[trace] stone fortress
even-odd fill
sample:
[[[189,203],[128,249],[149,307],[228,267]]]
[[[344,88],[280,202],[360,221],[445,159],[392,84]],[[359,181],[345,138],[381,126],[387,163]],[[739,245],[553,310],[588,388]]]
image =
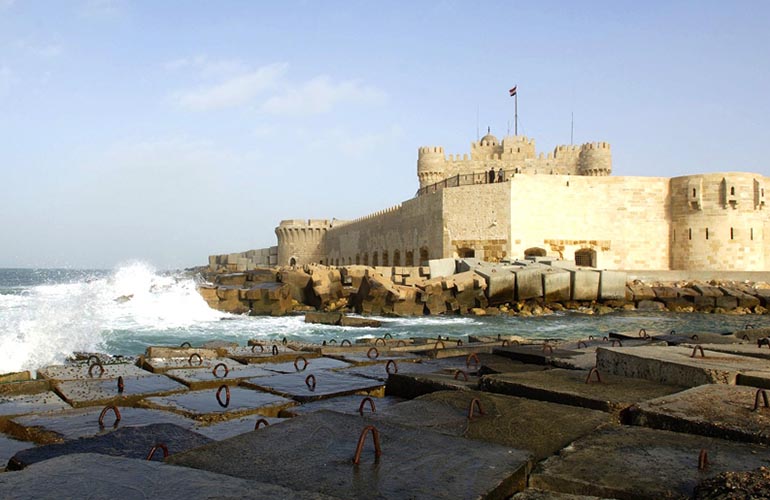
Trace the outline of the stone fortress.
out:
[[[470,155],[446,155],[442,147],[421,147],[418,151],[417,171],[420,186],[416,196],[397,205],[351,221],[306,219],[282,220],[276,230],[278,247],[260,252],[269,259],[255,264],[300,265],[314,263],[327,265],[418,266],[433,258],[474,258],[494,262],[537,256],[576,261],[577,265],[604,269],[770,271],[770,216],[766,204],[767,176],[738,172],[691,175],[677,178],[612,176],[611,147],[605,142],[556,147],[551,154],[536,153],[534,140],[521,136],[509,136],[500,141],[490,133],[471,145]]]

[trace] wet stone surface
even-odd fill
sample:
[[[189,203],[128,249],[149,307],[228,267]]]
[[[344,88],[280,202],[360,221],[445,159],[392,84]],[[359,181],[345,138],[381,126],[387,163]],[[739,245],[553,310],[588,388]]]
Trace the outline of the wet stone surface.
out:
[[[0,434],[0,471],[17,452],[34,447],[35,443],[28,441],[23,441],[17,440],[3,434]]]
[[[144,500],[151,498],[187,500],[193,498],[221,498],[225,499],[258,498],[310,500],[325,500],[331,497],[311,492],[299,492],[284,487],[230,477],[208,472],[163,464],[157,462],[85,453],[62,456],[34,464],[22,471],[0,474],[0,497],[24,500],[75,498],[114,498]]]
[[[365,353],[355,353],[334,355],[334,358],[356,365],[369,365],[375,363],[385,363],[390,360],[400,363],[413,362],[418,362],[421,358],[418,356],[406,354],[390,353],[384,350],[380,351],[379,348],[371,347],[368,349],[376,349],[378,350]]]
[[[696,484],[703,479],[727,471],[742,471],[751,470],[767,463],[769,449],[762,446],[632,426],[607,427],[574,442],[557,456],[550,458],[538,465],[530,477],[530,487],[566,493],[628,499],[673,498],[691,498]],[[697,468],[701,449],[706,449],[709,465],[703,472]]]
[[[171,455],[209,443],[212,439],[172,424],[153,424],[147,426],[122,428],[107,434],[74,440],[56,444],[44,445],[21,451],[15,454],[8,464],[9,470],[19,470],[31,464],[59,456],[76,453],[96,453],[106,455],[142,459],[146,459],[153,446],[159,443],[165,444]],[[162,450],[158,450],[153,458],[160,461],[163,455]]]
[[[142,426],[159,423],[170,423],[192,430],[196,422],[177,414],[166,411],[127,407],[119,407],[121,418],[118,422],[112,411],[106,412],[103,420],[104,426],[99,426],[99,418],[102,411],[101,407],[70,410],[37,415],[27,415],[14,418],[8,423],[8,432],[12,435],[42,443],[48,444],[109,433],[119,428]]]
[[[166,371],[165,375],[173,379],[186,385],[192,389],[215,388],[222,384],[236,384],[241,380],[254,377],[271,376],[275,375],[275,372],[266,370],[259,366],[252,365],[250,366],[239,366],[226,370],[221,366],[209,370],[191,369],[174,369]]]
[[[343,498],[497,498],[503,498],[524,488],[530,455],[520,450],[379,422],[374,423],[365,417],[345,415],[323,410],[292,419],[274,428],[270,427],[170,457],[169,463],[250,479],[258,480],[305,490],[311,490]],[[378,427],[382,455],[376,460],[371,434],[366,438],[358,466],[352,462],[361,430],[372,423]],[[455,474],[447,471],[462,471]]]
[[[292,362],[298,355],[302,355],[309,359],[319,356],[318,354],[306,352],[299,352],[295,350],[279,344],[266,344],[261,346],[257,345],[227,349],[227,356],[242,363],[249,364],[254,364],[270,362],[275,363],[288,362]],[[274,354],[273,346],[275,346],[275,352],[278,354]]]
[[[350,395],[309,402],[283,410],[280,416],[289,417],[294,417],[310,413],[321,410],[329,410],[341,413],[358,415],[362,401],[368,396],[358,395]],[[404,401],[402,398],[386,396],[387,397],[371,397],[374,404],[375,412],[381,412],[384,410]],[[369,413],[372,411],[368,401],[363,408],[364,413]]]
[[[386,390],[386,395],[412,399],[433,392],[447,390],[467,391],[479,388],[479,378],[471,374],[467,374],[467,382],[463,373],[456,373],[452,375],[444,373],[412,374],[406,373],[398,373],[390,376],[387,381]]]
[[[195,419],[210,421],[215,421],[255,414],[274,417],[284,408],[295,405],[294,401],[276,395],[254,390],[235,387],[230,387],[230,401],[226,407],[221,405],[227,402],[225,390],[211,389],[196,391],[160,397],[153,397],[143,400],[139,404],[144,407],[173,411]],[[219,399],[216,397],[219,391]]]
[[[331,371],[316,371],[312,372],[304,371],[295,373],[278,375],[269,378],[263,377],[249,379],[243,382],[244,386],[279,394],[303,402],[358,393],[381,393],[384,384],[377,380],[351,375],[346,375]]]
[[[413,362],[393,361],[388,368],[388,362],[360,366],[356,366],[335,370],[336,372],[341,373],[355,375],[379,380],[383,382],[387,380],[389,375],[386,369],[390,369],[391,373],[411,374],[432,373],[438,372],[443,370],[464,369],[464,360],[458,360],[458,358],[449,358],[442,360],[423,360],[420,362]]]
[[[135,377],[123,377],[124,388],[122,393],[119,392],[117,379],[101,379],[67,380],[54,383],[55,390],[68,402],[74,407],[78,407],[107,404],[117,404],[134,402],[143,397],[164,394],[187,391],[186,386],[163,375],[151,374],[147,376]]]
[[[10,416],[22,415],[32,413],[43,413],[53,411],[58,411],[72,407],[53,392],[50,391],[41,393],[29,395],[21,395],[0,397],[0,421]]]
[[[257,424],[260,420],[266,421],[270,426],[280,424],[286,420],[285,418],[268,417],[264,417],[257,415],[242,417],[220,422],[204,425],[200,424],[195,426],[194,431],[217,441],[226,439],[248,432],[254,431]],[[264,427],[264,423],[260,423],[260,429]]]
[[[299,356],[295,356],[294,360],[280,363],[262,363],[260,367],[274,372],[288,374],[302,372],[312,372],[320,370],[325,370],[345,368],[351,365],[342,361],[326,357],[312,358],[306,358],[307,362],[306,366],[302,359],[298,359]]]
[[[618,415],[635,403],[678,392],[685,389],[685,387],[661,384],[645,380],[614,376],[600,372],[602,383],[596,382],[596,377],[592,374],[591,383],[586,383],[588,371],[557,369],[540,371],[483,376],[480,386],[486,391],[599,410],[613,413]]]
[[[231,369],[238,366],[242,366],[242,364],[235,360],[221,357],[215,358],[202,357],[202,359],[185,357],[179,357],[175,358],[145,358],[143,367],[154,373],[162,373],[171,369],[201,369],[211,371],[218,363],[223,363]]]
[[[554,454],[574,440],[590,433],[600,426],[610,424],[610,418],[607,413],[546,402],[479,392],[442,391],[425,395],[414,400],[391,406],[371,417],[376,420],[384,420],[412,427],[418,427],[457,436],[499,444],[531,452],[538,461]],[[474,402],[473,409],[473,418],[468,418],[473,399],[478,400],[482,413]]]
[[[633,424],[667,430],[725,438],[737,441],[753,442],[770,445],[770,407],[765,407],[763,399],[760,394],[758,411],[754,411],[757,389],[748,387],[711,384],[693,388],[685,391],[640,403],[634,410],[632,420]]]
[[[38,370],[39,377],[56,380],[81,380],[104,379],[115,379],[120,376],[127,377],[136,377],[153,375],[149,372],[131,363],[116,363],[102,364],[100,370],[99,365],[94,366],[83,363],[75,364],[50,366]]]

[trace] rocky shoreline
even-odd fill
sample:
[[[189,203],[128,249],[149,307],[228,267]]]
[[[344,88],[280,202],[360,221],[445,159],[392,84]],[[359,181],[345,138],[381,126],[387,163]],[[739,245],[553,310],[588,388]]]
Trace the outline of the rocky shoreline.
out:
[[[555,267],[552,262],[523,261],[508,265],[440,259],[427,266],[413,268],[352,266],[334,267],[311,265],[301,267],[260,268],[243,272],[233,272],[225,267],[198,269],[206,282],[199,286],[200,293],[212,308],[229,313],[278,316],[298,312],[316,311],[331,312],[337,311],[380,316],[415,316],[449,314],[483,315],[540,316],[566,310],[584,314],[604,314],[624,310],[691,312],[744,315],[751,314],[765,315],[770,309],[770,284],[764,282],[708,281],[643,282],[638,280],[628,280],[625,273],[618,271],[601,271],[571,266]]]

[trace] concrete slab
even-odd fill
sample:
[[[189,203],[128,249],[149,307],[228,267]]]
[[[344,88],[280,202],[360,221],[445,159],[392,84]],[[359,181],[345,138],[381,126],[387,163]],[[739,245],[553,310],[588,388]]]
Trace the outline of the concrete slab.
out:
[[[393,423],[496,444],[529,451],[533,454],[536,462],[556,453],[571,442],[593,431],[600,426],[610,423],[611,417],[605,412],[540,401],[475,391],[438,391],[385,409],[372,415],[371,419],[388,421]],[[472,420],[468,418],[470,405],[475,398],[479,401],[484,415],[475,414]]]
[[[461,374],[454,375],[442,373],[412,374],[399,373],[397,374],[391,374],[387,381],[385,389],[385,394],[389,396],[393,396],[410,399],[433,392],[450,390],[457,391],[468,391],[479,388],[479,378],[472,375],[468,375],[468,380]]]
[[[144,358],[142,365],[144,369],[156,374],[161,374],[171,369],[200,369],[210,371],[215,366],[221,363],[225,364],[230,370],[242,364],[230,358],[220,357],[207,357],[197,358],[193,352],[190,357],[160,358]]]
[[[408,362],[419,362],[422,358],[414,354],[396,353],[389,351],[382,347],[376,347],[372,346],[366,353],[356,352],[346,354],[332,355],[334,359],[355,365],[360,365],[383,364],[390,360],[397,362],[400,364]]]
[[[476,273],[485,279],[487,286],[485,292],[489,305],[498,305],[508,302],[512,302],[515,298],[515,293],[516,275],[511,271],[510,267],[497,267],[480,267],[474,270]]]
[[[166,371],[165,376],[169,377],[185,385],[193,390],[197,390],[209,388],[218,388],[221,384],[236,385],[242,380],[249,378],[264,376],[271,376],[276,375],[274,371],[267,370],[258,365],[251,365],[249,366],[239,366],[232,369],[226,369],[220,366],[215,369],[210,370],[190,369],[175,369]],[[303,363],[300,361],[299,366]]]
[[[353,375],[375,379],[384,382],[387,380],[389,375],[388,370],[393,373],[412,374],[424,374],[450,370],[465,369],[465,357],[458,358],[426,359],[417,362],[398,362],[368,365],[364,366],[355,366],[338,370],[333,370],[339,373]]]
[[[599,297],[599,289],[600,273],[596,271],[584,269],[569,269],[571,277],[572,300],[584,301],[597,300]]]
[[[736,385],[749,386],[759,388],[770,389],[770,373],[766,372],[746,371],[738,374],[736,380]]]
[[[345,368],[351,365],[339,360],[327,357],[320,357],[312,359],[306,357],[307,363],[306,368],[302,369],[305,365],[301,359],[297,360],[297,355],[292,362],[269,363],[262,363],[260,367],[273,372],[287,374],[302,372],[312,373],[321,370],[327,370]],[[295,367],[295,360],[297,362]]]
[[[119,392],[119,384],[117,379],[82,379],[58,381],[53,383],[54,390],[66,401],[74,407],[78,407],[113,404],[126,405],[132,405],[144,397],[182,392],[189,390],[186,386],[164,375],[148,374],[147,376],[133,377],[123,377],[123,392]]]
[[[582,354],[576,350],[560,349],[557,344],[550,344],[551,348],[546,347],[542,344],[522,345],[514,345],[503,347],[497,346],[493,348],[492,353],[496,355],[509,358],[523,363],[539,365],[552,365],[555,359],[560,359],[565,362]]]
[[[8,463],[8,470],[20,470],[34,463],[60,456],[76,453],[95,453],[105,455],[142,459],[146,459],[150,451],[156,444],[161,443],[165,444],[170,455],[211,443],[211,439],[173,424],[164,423],[138,427],[126,427],[107,434],[54,444],[44,445],[18,452],[13,457]],[[158,450],[155,459],[162,457],[162,453]]]
[[[35,443],[28,441],[23,441],[17,440],[2,434],[0,434],[0,471],[4,470],[5,465],[18,452],[34,447]]]
[[[599,293],[599,298],[602,300],[626,300],[625,294],[627,278],[627,274],[623,271],[611,270],[600,270]]]
[[[672,333],[654,336],[655,339],[665,341],[669,345],[674,345],[713,344],[728,345],[745,343],[747,342],[730,334],[721,334],[700,332],[702,333],[685,334],[687,335]]]
[[[480,386],[486,391],[599,410],[611,413],[619,420],[623,420],[629,407],[640,402],[681,391],[684,387],[662,384],[639,379],[620,377],[600,372],[602,383],[597,383],[594,374],[591,378],[591,383],[586,383],[588,372],[575,370],[553,369],[544,371],[482,376]]]
[[[283,409],[296,403],[291,400],[272,394],[241,388],[231,388],[227,386],[230,396],[227,406],[223,406],[227,401],[227,390],[210,390],[193,391],[167,396],[147,398],[137,403],[142,407],[176,412],[187,417],[203,421],[219,421],[249,415],[257,415],[275,417]]]
[[[268,499],[329,500],[333,497],[311,492],[298,492],[285,487],[236,478],[208,472],[163,464],[158,462],[92,454],[73,454],[54,458],[34,464],[22,471],[0,475],[0,497],[22,500],[58,500],[62,498],[111,498],[118,497],[129,500],[143,500],[149,498],[160,498],[172,500],[187,500],[191,498],[217,498],[228,499],[249,498]]]
[[[530,487],[557,492],[627,499],[692,498],[694,488],[699,481],[726,471],[748,471],[766,464],[768,448],[755,444],[737,443],[725,440],[632,426],[606,427],[574,442],[558,455],[540,464],[530,476]],[[698,469],[700,450],[706,450],[709,466],[703,471]]]
[[[146,358],[173,358],[188,359],[191,355],[196,354],[202,358],[215,358],[220,356],[220,351],[215,349],[188,347],[166,346],[151,346],[146,349],[145,354]]]
[[[292,362],[300,353],[309,359],[319,356],[318,354],[309,352],[302,353],[281,344],[272,344],[261,342],[249,346],[227,349],[227,357],[244,364],[252,364],[268,362],[276,363],[283,362]]]
[[[499,373],[514,373],[524,371],[537,371],[546,369],[546,366],[540,365],[525,364],[525,363],[511,359],[507,357],[494,354],[488,354],[482,353],[478,355],[480,363],[477,371],[479,375],[483,375]],[[476,365],[472,361],[471,365]],[[467,362],[464,359],[462,363]]]
[[[700,350],[697,357],[690,357],[695,350],[684,347],[652,347],[642,346],[629,349],[623,348],[602,347],[597,349],[597,367],[602,372],[628,377],[641,378],[662,383],[691,387],[711,383],[736,384],[737,373],[753,371],[770,373],[770,366],[767,362],[759,359],[705,350],[705,357],[700,357]]]
[[[131,363],[121,363],[101,364],[103,371],[97,366],[92,368],[91,365],[84,363],[61,365],[49,366],[38,370],[38,375],[43,378],[52,380],[99,379],[115,379],[120,376],[127,377],[135,377],[151,375],[151,373]]]
[[[530,488],[511,497],[511,500],[614,500],[592,496],[582,495],[575,495],[542,490]]]
[[[366,396],[358,395],[350,395],[309,402],[282,410],[281,417],[295,417],[321,410],[329,410],[341,413],[359,415],[359,409],[363,401]],[[373,397],[371,398],[374,403],[374,412],[378,413],[384,410],[404,401],[405,399],[391,396]],[[370,405],[365,402],[363,411],[368,414],[372,412]]]
[[[439,277],[447,277],[455,274],[456,266],[455,260],[452,258],[445,258],[443,259],[433,259],[428,261],[428,265],[431,279]]]
[[[734,344],[720,344],[698,343],[705,350],[722,353],[734,354],[735,355],[752,357],[766,360],[770,360],[770,348],[764,347],[759,349],[756,343]],[[690,345],[696,345],[695,341]]]
[[[266,421],[268,426],[277,425],[287,420],[286,418],[270,417],[264,417],[257,415],[252,415],[233,419],[225,421],[206,424],[199,424],[194,427],[194,431],[205,436],[217,441],[223,440],[249,432],[254,431],[257,424],[261,421]],[[260,428],[264,427],[264,423],[259,423]]]
[[[59,411],[72,408],[54,392],[48,391],[42,393],[27,395],[20,395],[0,397],[0,423],[14,416],[23,415],[33,413],[44,413],[54,411]]]
[[[278,375],[267,378],[262,377],[245,380],[243,386],[277,394],[301,402],[305,402],[339,396],[354,394],[382,395],[384,384],[377,380],[323,370],[325,371],[305,372]],[[314,381],[307,378],[313,375]]]
[[[9,381],[0,383],[0,396],[20,395],[29,394],[36,394],[48,391],[50,390],[50,381],[45,379],[38,379],[37,380]]]
[[[322,410],[287,421],[276,428],[270,427],[170,457],[170,463],[249,479],[253,479],[348,498],[504,498],[524,488],[530,455],[520,450],[403,427],[358,416],[340,414]],[[367,425],[376,425],[383,454],[375,460],[371,437],[367,437],[358,466],[352,460],[360,434]]]
[[[544,271],[538,267],[523,267],[512,270],[516,277],[516,300],[524,300],[541,297],[543,296],[543,281],[541,276]]]
[[[12,436],[42,444],[48,444],[59,443],[84,437],[90,437],[108,433],[120,428],[141,426],[160,423],[170,423],[192,430],[197,422],[174,413],[165,411],[127,407],[119,407],[121,419],[117,422],[112,411],[107,412],[104,418],[104,426],[99,426],[99,418],[103,408],[83,408],[43,414],[32,414],[13,418],[7,424],[7,432]]]
[[[761,397],[759,410],[754,411],[755,397],[757,392],[756,388],[715,384],[708,384],[670,395],[640,403],[632,412],[632,423],[653,428],[755,443],[770,444],[770,435],[766,432],[770,427],[770,408],[764,407]]]
[[[571,282],[570,273],[565,270],[557,268],[550,268],[542,273],[543,287],[543,295],[546,302],[562,302],[570,300],[571,296]]]

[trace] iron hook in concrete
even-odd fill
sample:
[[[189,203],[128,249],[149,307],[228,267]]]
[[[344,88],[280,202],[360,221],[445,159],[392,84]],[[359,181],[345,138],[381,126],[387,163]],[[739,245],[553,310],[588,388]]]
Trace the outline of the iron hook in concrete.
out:
[[[485,415],[485,414],[482,408],[480,400],[474,397],[470,402],[468,413],[468,420],[472,419],[474,415],[474,409],[478,409],[478,414],[481,416]]]
[[[542,347],[542,351],[545,353],[547,351],[549,351],[549,355],[553,355],[554,351],[553,347],[549,344],[548,343],[544,343]]]
[[[193,361],[192,363],[193,358],[197,357],[198,361],[197,366],[202,366],[203,362],[202,358],[199,353],[192,353],[188,359],[188,364],[193,367]]]
[[[169,456],[169,452],[167,447],[166,445],[162,443],[158,443],[152,447],[146,459],[148,461],[152,460],[153,457],[157,449],[161,449],[163,452],[163,457],[165,458]]]
[[[352,344],[349,339],[344,339],[341,343],[340,345],[343,346],[347,345],[346,344],[345,345],[346,341],[348,346],[352,346]]]
[[[590,384],[591,377],[592,373],[596,375],[596,380],[598,383],[602,383],[601,377],[599,372],[597,368],[596,367],[592,367],[589,371],[585,381],[586,384]]]
[[[587,343],[584,341],[580,340],[579,342],[578,340],[577,347],[578,349],[581,348],[581,344],[586,348],[588,347]]]
[[[770,337],[766,337],[757,340],[758,348],[760,348],[760,350],[763,345],[768,345],[769,348],[770,346]]]
[[[303,356],[298,356],[294,361],[294,366],[296,371],[304,371],[307,367],[309,363],[308,363],[307,359]],[[298,361],[299,361],[302,359],[303,363],[301,370],[298,365]]]
[[[98,377],[100,378],[104,375],[105,370],[101,362],[100,361],[91,365],[90,366],[88,372],[89,377],[93,378],[94,377],[93,372],[94,368],[98,367],[99,369],[99,373]]]
[[[468,376],[467,372],[457,369],[459,370],[455,370],[454,379],[457,380],[458,380],[460,374],[462,374],[466,383],[468,380]]]
[[[386,340],[383,338],[377,338],[374,344],[376,347],[381,340],[383,346],[386,346],[387,344]]]
[[[376,347],[371,347],[367,352],[367,357],[370,359],[377,359],[379,356],[379,352]]]
[[[611,342],[611,347],[615,347],[617,343],[618,347],[622,347],[623,346],[621,341],[618,339],[612,339]]]
[[[109,410],[111,410],[114,412],[115,418],[114,426],[116,426],[121,419],[121,415],[119,410],[117,406],[111,405],[105,407],[100,413],[98,421],[100,428],[104,428],[104,418]]]
[[[392,334],[388,333],[386,333],[383,335],[383,339],[393,339]]]
[[[180,346],[180,348],[190,348],[192,347],[190,343],[191,342],[183,342]]]
[[[376,412],[375,404],[372,398],[367,396],[363,398],[359,406],[359,410],[358,410],[360,415],[363,416],[365,403],[369,402],[370,409],[372,413]]]
[[[466,368],[470,368],[471,361],[474,361],[477,368],[480,366],[480,360],[477,354],[476,353],[472,353],[467,356],[466,361]]]
[[[758,411],[760,408],[760,396],[762,396],[764,407],[766,408],[770,407],[770,404],[768,400],[768,396],[766,390],[762,389],[758,389],[755,395],[755,401],[753,411]]]
[[[117,385],[118,393],[121,394],[123,393],[125,388],[123,376],[119,376],[117,380]]]
[[[373,439],[375,451],[375,460],[379,459],[382,454],[379,437],[379,431],[373,426],[366,426],[363,430],[359,438],[353,460],[354,465],[358,465],[365,441],[367,433],[371,432]]]
[[[385,367],[386,371],[386,372],[389,376],[391,374],[390,367],[393,366],[393,373],[398,373],[398,366],[396,362],[396,361],[391,359],[387,362]]]
[[[434,346],[434,350],[438,350],[439,348],[439,344],[441,344],[441,349],[445,349],[446,348],[444,342],[440,339],[440,335],[439,338],[439,340],[437,340]]]
[[[708,454],[706,449],[701,449],[699,454],[698,463],[698,470],[703,471],[709,466]]]
[[[228,376],[229,372],[229,369],[226,364],[222,363],[217,363],[212,370],[212,374],[213,374],[215,378],[224,378]],[[224,368],[224,375],[221,377],[218,374],[218,368],[220,367]]]
[[[260,419],[256,421],[254,430],[258,430],[261,426],[265,426],[266,427],[270,425],[268,421],[266,419],[262,418],[260,418]]]
[[[254,353],[255,353],[256,346],[260,348],[260,352],[264,352],[264,346],[261,344],[256,344],[251,347],[251,352]]]
[[[697,357],[696,356],[697,351],[699,350],[702,358],[705,358],[705,354],[703,349],[701,345],[696,345],[695,347],[694,345],[693,351],[690,357],[693,358]]]
[[[218,389],[216,393],[216,397],[217,401],[221,407],[226,408],[230,405],[230,399],[231,395],[229,386],[223,383]],[[221,399],[221,393],[224,388],[225,392],[225,402],[223,403]]]
[[[309,390],[312,392],[315,390],[316,386],[316,379],[315,375],[311,374],[310,374],[306,377],[305,382]]]
[[[398,340],[396,344],[396,347],[404,347],[406,346],[406,342],[403,340]]]

